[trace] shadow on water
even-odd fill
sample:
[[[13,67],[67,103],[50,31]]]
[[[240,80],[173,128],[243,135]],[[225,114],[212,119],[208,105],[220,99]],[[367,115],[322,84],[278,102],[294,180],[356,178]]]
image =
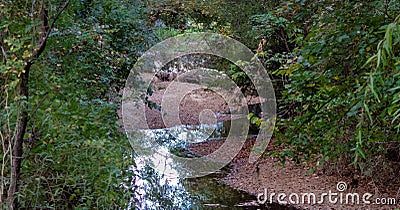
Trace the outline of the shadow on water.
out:
[[[159,173],[141,160],[140,158],[135,158],[136,167],[133,166],[129,169],[136,174],[132,177],[131,188],[135,190],[135,195],[131,201],[131,209],[233,209],[295,209],[275,204],[258,205],[256,197],[245,192],[234,189],[224,184],[221,179],[227,175],[230,169],[229,165],[215,173],[203,177],[186,179],[172,178]],[[171,128],[146,130],[141,131],[140,138],[152,138],[161,146],[156,149],[166,149],[177,155],[190,158],[196,156],[186,149],[188,144],[205,141],[209,138],[218,138],[227,136],[229,132],[230,122],[220,122],[215,125],[184,125]],[[250,129],[250,134],[256,134],[258,129]]]

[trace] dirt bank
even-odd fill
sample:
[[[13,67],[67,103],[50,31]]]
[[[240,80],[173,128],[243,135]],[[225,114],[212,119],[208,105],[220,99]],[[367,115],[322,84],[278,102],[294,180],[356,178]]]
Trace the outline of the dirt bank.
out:
[[[202,89],[198,89],[191,91],[182,90],[185,86],[190,86],[190,83],[180,83],[180,85],[171,86],[171,81],[163,81],[158,79],[151,74],[143,74],[142,76],[149,80],[153,78],[152,82],[153,94],[148,99],[160,106],[168,101],[172,101],[174,105],[179,103],[178,111],[179,109],[179,118],[180,122],[175,123],[175,125],[181,124],[186,125],[196,125],[202,123],[201,120],[210,121],[214,123],[232,119],[229,113],[230,110],[227,102],[221,94],[210,90]],[[161,110],[147,108],[145,109],[147,123],[151,129],[161,128],[165,128],[164,119],[165,115]],[[258,97],[248,97],[247,100],[248,104],[254,104],[259,103]],[[206,115],[211,113],[212,111],[213,115],[208,117],[211,119],[201,119]],[[183,97],[175,93],[182,92],[186,93]],[[205,115],[205,110],[210,111]]]
[[[269,197],[274,193],[285,193],[287,197],[283,201],[296,203],[296,194],[299,198],[298,204],[294,204],[288,205],[301,209],[394,209],[400,207],[399,203],[399,185],[389,185],[379,186],[372,181],[367,179],[362,179],[357,183],[350,177],[343,177],[323,174],[322,172],[311,173],[307,173],[309,168],[307,166],[303,167],[297,165],[291,161],[287,161],[285,166],[281,165],[279,160],[275,157],[269,157],[263,158],[252,164],[248,163],[248,157],[255,140],[254,137],[248,139],[240,152],[232,161],[233,167],[230,173],[223,181],[234,188],[245,191],[257,196],[261,193],[265,194],[265,188]],[[196,153],[202,155],[210,154],[218,148],[224,143],[224,139],[219,139],[191,145],[191,149]],[[372,203],[377,198],[397,198],[397,205],[369,205],[363,204],[362,196],[367,193],[374,195],[369,199]],[[332,202],[329,201],[329,197],[325,195],[323,204],[308,204],[308,197],[305,197],[305,203],[302,202],[302,195],[306,193],[316,195],[316,202],[320,201],[323,194],[330,192],[339,194],[332,194]],[[340,192],[337,188],[338,182],[345,182],[347,187],[342,193],[342,204],[340,204]],[[360,205],[352,205],[352,195],[349,193],[356,193],[360,196],[359,201]],[[277,203],[277,195],[273,195],[273,201]],[[293,192],[292,201],[288,198]],[[347,199],[349,204],[346,204],[346,196],[351,196]],[[273,149],[270,143],[269,150]],[[336,203],[334,203],[336,197]]]

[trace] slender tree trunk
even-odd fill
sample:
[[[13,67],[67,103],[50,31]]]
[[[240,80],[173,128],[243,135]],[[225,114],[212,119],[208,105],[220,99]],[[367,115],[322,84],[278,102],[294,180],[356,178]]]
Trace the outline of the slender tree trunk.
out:
[[[23,150],[23,140],[26,130],[28,119],[28,111],[27,113],[28,105],[28,85],[29,71],[32,64],[29,63],[25,66],[24,71],[21,75],[19,87],[19,94],[21,98],[20,105],[19,117],[18,122],[16,126],[16,135],[13,142],[14,142],[12,149],[11,179],[10,186],[8,192],[8,204],[10,210],[18,209],[18,201],[15,194],[18,190],[18,181],[20,177],[20,172],[22,160]]]
[[[23,143],[28,121],[28,99],[29,89],[28,85],[29,79],[29,72],[34,62],[43,52],[46,46],[46,42],[49,37],[50,32],[55,22],[68,5],[71,0],[67,0],[57,13],[55,15],[50,25],[49,23],[48,18],[48,13],[44,6],[44,0],[42,0],[41,7],[41,14],[40,18],[41,22],[40,30],[40,34],[37,47],[32,50],[32,54],[29,58],[25,59],[26,63],[24,70],[21,74],[19,86],[20,108],[18,119],[16,127],[16,134],[13,140],[12,150],[11,165],[11,176],[10,185],[8,191],[8,198],[7,202],[9,209],[14,210],[18,209],[18,201],[17,196],[20,176],[21,174],[21,170],[23,151]]]

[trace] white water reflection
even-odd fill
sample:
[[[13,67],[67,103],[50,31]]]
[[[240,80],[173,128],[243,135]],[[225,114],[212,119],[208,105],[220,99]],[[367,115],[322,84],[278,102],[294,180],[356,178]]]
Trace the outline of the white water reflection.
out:
[[[149,159],[137,156],[133,158],[137,166],[130,166],[129,170],[135,174],[126,180],[131,186],[124,185],[125,189],[134,190],[135,195],[131,200],[129,209],[181,209],[185,210],[194,209],[212,209],[225,207],[225,209],[243,209],[243,203],[252,204],[244,209],[271,209],[260,206],[255,203],[255,197],[243,192],[238,191],[215,180],[215,177],[221,177],[225,176],[226,171],[203,177],[187,179],[171,178],[171,174],[179,175],[179,172],[174,168],[179,166],[175,165],[174,159],[167,155],[171,152],[188,158],[196,156],[186,149],[188,144],[202,142],[210,138],[217,138],[224,137],[229,133],[230,121],[217,123],[213,125],[184,125],[162,129],[142,130],[134,135],[142,142],[146,142],[150,138],[155,139],[156,145],[148,144],[145,146],[159,152],[153,153],[152,164],[161,167],[156,170],[148,165]],[[276,206],[272,209],[290,209],[280,206]]]
[[[142,146],[144,142],[148,143],[150,139],[154,140],[155,144],[145,144],[149,155],[142,155],[135,158],[135,162],[138,164],[145,164],[147,163],[151,165],[159,172],[161,176],[172,177],[178,177],[182,174],[175,169],[180,166],[174,160],[174,155],[189,158],[194,158],[195,156],[186,150],[187,145],[191,143],[197,143],[205,141],[210,138],[224,136],[229,131],[225,123],[221,122],[213,125],[204,124],[198,125],[184,125],[161,129],[142,130],[136,131],[136,136],[140,138],[134,142],[140,142]],[[169,183],[174,184],[178,183],[177,178],[168,178]]]
[[[184,153],[175,155],[184,155],[189,158],[195,156],[186,149],[188,144],[201,142],[205,141],[209,138],[217,138],[225,135],[229,132],[229,128],[226,122],[221,122],[213,125],[204,124],[198,125],[184,125],[161,129],[140,130],[128,133],[132,136],[135,136],[135,143],[139,142],[142,148],[144,147],[149,150],[148,156],[144,155],[134,157],[136,167],[132,166],[128,169],[135,172],[135,177],[131,177],[132,181],[130,185],[134,185],[136,189],[135,196],[131,201],[130,204],[136,203],[135,209],[155,209],[166,208],[162,205],[170,205],[175,207],[179,206],[180,209],[191,209],[195,206],[199,205],[190,195],[185,189],[181,179],[172,177],[179,177],[179,173],[176,167],[178,167],[171,156],[171,151],[184,151]],[[151,144],[149,139],[153,139],[156,144]],[[152,174],[145,174],[151,170]],[[150,168],[148,164],[153,165]],[[156,196],[153,194],[161,194]],[[168,204],[165,204],[166,200]]]

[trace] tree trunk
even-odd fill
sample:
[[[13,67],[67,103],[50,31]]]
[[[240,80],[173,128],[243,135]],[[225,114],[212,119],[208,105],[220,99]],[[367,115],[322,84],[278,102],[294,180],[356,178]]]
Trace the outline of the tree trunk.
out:
[[[7,202],[9,209],[13,210],[18,209],[18,201],[17,197],[23,154],[23,143],[28,121],[28,95],[29,91],[28,87],[29,77],[29,72],[34,62],[43,52],[46,46],[46,42],[49,37],[50,32],[55,22],[68,5],[71,0],[67,0],[64,4],[58,11],[55,15],[53,19],[51,24],[49,24],[48,18],[48,13],[44,5],[44,1],[42,1],[41,6],[40,19],[41,23],[40,30],[40,34],[37,47],[32,50],[32,55],[28,58],[25,59],[26,63],[24,70],[21,74],[19,86],[20,107],[17,124],[15,129],[16,133],[15,137],[13,140],[12,150],[11,165],[11,176],[10,185],[8,191],[8,197]]]
[[[26,130],[28,119],[28,111],[27,113],[28,105],[28,83],[29,71],[32,64],[30,62],[25,66],[24,71],[21,75],[19,87],[19,94],[21,98],[20,102],[20,106],[19,117],[18,122],[16,126],[16,135],[13,142],[14,142],[12,149],[11,176],[10,186],[8,192],[8,204],[10,210],[18,209],[18,201],[15,194],[18,190],[18,181],[20,176],[20,172],[22,160],[23,150],[23,140]]]

